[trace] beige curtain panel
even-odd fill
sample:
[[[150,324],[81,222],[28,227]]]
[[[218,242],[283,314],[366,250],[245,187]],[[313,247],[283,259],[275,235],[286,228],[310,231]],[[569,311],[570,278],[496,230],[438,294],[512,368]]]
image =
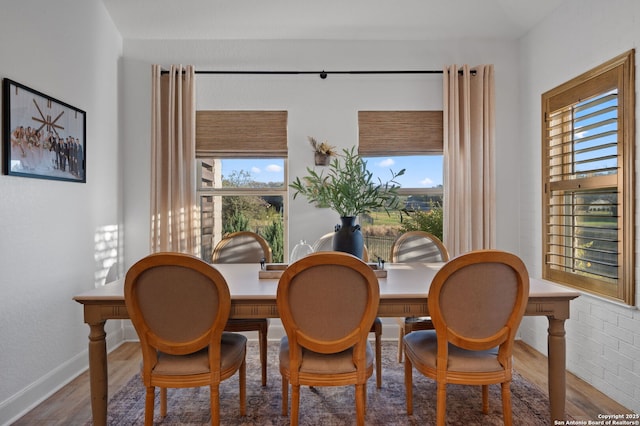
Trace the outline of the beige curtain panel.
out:
[[[474,250],[495,248],[495,224],[496,220],[495,201],[495,184],[494,145],[495,141],[494,92],[494,74],[493,65],[482,65],[472,68],[467,65],[462,66],[452,65],[445,68],[443,73],[444,171],[445,186],[444,201],[447,213],[444,219],[444,243],[452,257]]]
[[[198,222],[195,181],[196,168],[195,157],[195,74],[193,66],[172,65],[168,73],[163,74],[160,65],[152,65],[152,72],[151,184],[151,252],[168,251],[188,253],[197,255],[198,247],[195,241],[199,229]]]

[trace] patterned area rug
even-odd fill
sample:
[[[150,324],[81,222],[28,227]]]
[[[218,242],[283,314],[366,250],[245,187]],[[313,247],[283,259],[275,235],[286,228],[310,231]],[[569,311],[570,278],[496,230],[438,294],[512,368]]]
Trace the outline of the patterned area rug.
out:
[[[397,363],[397,343],[391,341],[383,343],[383,357],[382,389],[375,389],[375,372],[368,382],[366,425],[435,425],[436,382],[432,382],[414,370],[414,414],[407,417],[404,384],[404,364]],[[278,344],[271,341],[269,346],[268,385],[264,389],[260,383],[260,367],[257,342],[249,342],[247,350],[247,416],[240,417],[239,412],[237,375],[221,383],[221,425],[289,425],[289,418],[281,416],[281,380],[278,367]],[[355,424],[355,403],[353,386],[345,387],[302,387],[301,392],[299,425],[321,425],[326,426]],[[449,385],[447,389],[447,418],[450,425],[503,425],[499,384],[490,386],[490,413],[484,416],[481,411],[481,387]],[[156,389],[155,425],[195,425],[210,424],[209,401],[209,388],[204,387],[188,389],[168,389],[168,415],[163,420],[159,414],[159,395]],[[542,391],[515,372],[511,387],[514,425],[549,425],[549,403]],[[108,406],[108,425],[139,425],[144,423],[144,389],[137,374],[118,392],[110,400]]]

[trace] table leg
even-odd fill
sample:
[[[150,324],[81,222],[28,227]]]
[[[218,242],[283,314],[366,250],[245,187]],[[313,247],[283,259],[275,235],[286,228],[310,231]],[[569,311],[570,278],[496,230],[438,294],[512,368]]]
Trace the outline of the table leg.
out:
[[[90,324],[89,345],[89,363],[90,383],[91,401],[93,421],[93,426],[106,426],[107,414],[108,385],[107,368],[107,359],[106,342],[105,321]]]
[[[565,338],[564,319],[557,319],[552,317],[548,317],[549,322],[548,337],[548,385],[550,406],[550,410],[552,425],[554,420],[565,421],[566,380],[566,345]]]

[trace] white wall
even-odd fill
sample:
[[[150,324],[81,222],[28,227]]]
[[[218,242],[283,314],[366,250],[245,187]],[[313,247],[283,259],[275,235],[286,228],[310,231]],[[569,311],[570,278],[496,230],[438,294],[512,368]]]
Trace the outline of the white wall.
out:
[[[517,90],[516,51],[514,42],[466,42],[318,41],[233,41],[125,40],[125,138],[125,182],[126,264],[130,265],[148,253],[149,229],[148,209],[149,203],[150,64],[194,64],[197,70],[402,70],[407,69],[440,70],[447,64],[495,64],[497,109],[498,202],[500,207],[498,246],[506,250],[516,251],[518,220],[511,212],[517,210],[517,164],[509,159],[517,156],[517,146],[509,136],[515,132],[517,115],[514,105]],[[357,110],[378,110],[442,109],[442,75],[330,75],[324,80],[317,75],[197,75],[197,109],[259,109],[288,110],[288,176],[291,180],[306,173],[306,167],[313,165],[313,155],[306,136],[328,141],[339,149],[357,145]],[[301,197],[295,200],[290,197],[288,214],[289,234],[289,252],[301,238],[311,242],[333,229],[339,218],[330,209],[317,209]],[[397,338],[397,325],[393,319],[384,319],[384,338]],[[270,339],[277,338],[284,333],[279,321],[272,321]],[[135,336],[131,327],[125,327],[125,336]]]
[[[0,175],[0,366],[0,424],[7,423],[84,370],[88,364],[87,346],[89,329],[82,321],[82,306],[72,301],[74,294],[94,287],[106,272],[100,255],[118,256],[113,250],[103,250],[104,244],[118,246],[118,235],[107,231],[121,227],[121,176],[118,158],[119,122],[118,91],[122,40],[100,0],[67,0],[63,1],[35,0],[3,1],[0,9],[0,78],[9,78],[81,109],[87,113],[87,184]],[[112,329],[112,337],[119,335]]]
[[[640,2],[629,0],[604,1],[598,0],[571,0],[562,5],[556,13],[537,26],[534,30],[520,41],[520,115],[521,129],[517,133],[521,151],[520,194],[520,250],[532,276],[540,277],[542,268],[541,177],[541,94],[638,45],[640,41],[640,27],[636,24],[640,18]],[[571,304],[571,319],[566,323],[567,355],[567,368],[629,409],[640,412],[640,314],[638,310],[583,294]],[[521,331],[523,339],[546,354],[546,319],[525,318]],[[636,131],[640,128],[636,106]],[[640,301],[640,289],[636,288],[636,299]],[[640,86],[636,78],[636,97]],[[636,180],[636,190],[640,192],[640,183]],[[638,247],[638,234],[636,230],[636,247]],[[636,133],[636,146],[640,139]]]
[[[517,188],[518,164],[509,158],[517,157],[518,142],[510,136],[516,133],[518,76],[515,42],[466,42],[314,41],[188,41],[166,40],[155,41],[125,40],[125,114],[128,119],[125,125],[125,197],[127,233],[126,248],[126,263],[130,264],[148,253],[149,220],[147,214],[149,202],[149,130],[150,72],[151,64],[191,64],[202,70],[349,70],[442,69],[443,65],[493,63],[496,71],[498,184],[499,219],[498,246],[506,250],[517,250],[518,218],[512,213],[518,210]],[[323,80],[317,75],[239,76],[219,75],[197,75],[197,106],[202,109],[284,109],[289,111],[288,129],[289,139],[289,180],[304,173],[306,167],[312,165],[313,157],[306,137],[310,135],[328,141],[339,148],[357,144],[357,111],[370,109],[442,109],[442,75],[416,75],[348,76],[334,74]],[[313,208],[302,197],[291,201],[289,211],[290,249],[301,239],[311,241],[331,230],[339,220],[331,210]]]

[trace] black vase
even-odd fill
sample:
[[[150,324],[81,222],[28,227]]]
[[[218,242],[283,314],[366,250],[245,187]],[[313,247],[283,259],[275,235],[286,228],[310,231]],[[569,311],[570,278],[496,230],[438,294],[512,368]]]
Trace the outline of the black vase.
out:
[[[355,224],[356,217],[341,217],[342,224],[335,227],[336,231],[333,238],[333,250],[349,253],[361,259],[362,259],[364,243],[362,234],[360,228],[360,226]]]

